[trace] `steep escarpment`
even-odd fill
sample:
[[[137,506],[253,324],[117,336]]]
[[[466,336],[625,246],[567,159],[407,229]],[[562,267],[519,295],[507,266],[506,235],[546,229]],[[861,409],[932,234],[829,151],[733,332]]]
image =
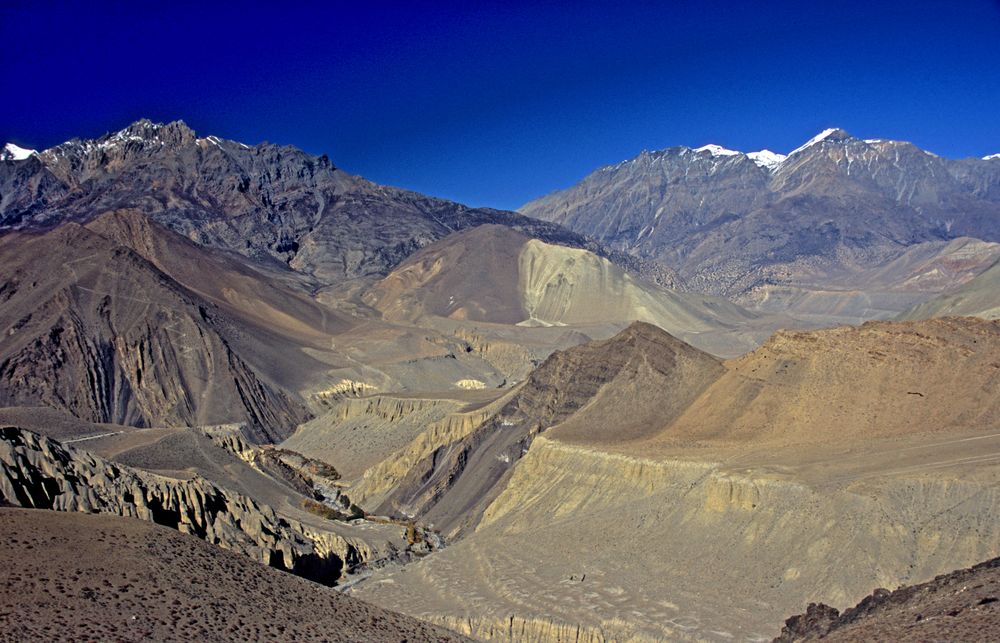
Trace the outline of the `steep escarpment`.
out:
[[[752,354],[722,363],[675,346],[664,369],[653,356],[671,354],[646,333],[636,332],[634,354],[645,356],[613,371],[629,352],[622,344],[599,343],[555,355],[548,364],[566,369],[550,381],[530,381],[513,394],[503,412],[496,417],[517,419],[513,395],[534,415],[563,409],[567,414],[541,434],[514,424],[527,450],[495,486],[480,521],[458,532],[464,537],[439,553],[399,573],[385,573],[359,591],[377,604],[394,605],[481,638],[558,640],[568,634],[582,639],[711,640],[773,637],[788,614],[802,609],[803,603],[824,602],[831,605],[852,605],[875,588],[917,583],[1000,554],[1000,325],[977,319],[942,319],[914,323],[873,322],[860,327],[780,334]],[[585,392],[592,375],[605,366],[613,372],[582,404],[570,404],[546,390]],[[466,471],[454,465],[439,479],[435,470],[425,479],[444,490],[428,519],[462,496],[450,497],[447,483]],[[462,462],[442,447],[436,463]],[[574,363],[571,353],[589,358]]]
[[[773,637],[788,613],[809,600],[851,605],[869,592],[871,587],[917,581],[1000,553],[1000,498],[996,492],[997,467],[971,475],[961,468],[944,472],[934,465],[896,475],[888,473],[875,479],[848,478],[830,490],[761,468],[736,469],[708,460],[642,458],[565,444],[541,435],[536,439],[473,534],[403,571],[387,573],[358,590],[362,598],[437,622],[484,640],[558,640],[567,635],[585,640],[718,640]]]
[[[717,360],[684,344],[654,326],[637,322],[614,337],[554,353],[517,389],[495,403],[493,414],[463,435],[429,444],[426,433],[419,438],[423,450],[408,448],[398,460],[410,462],[408,471],[384,498],[381,509],[417,516],[448,534],[458,534],[474,527],[488,503],[497,496],[515,463],[526,453],[536,435],[551,428],[578,439],[627,441],[641,438],[641,424],[621,424],[595,432],[587,426],[602,413],[619,414],[622,404],[633,407],[632,419],[638,422],[656,406],[664,416],[680,410],[723,370]],[[582,408],[599,409],[613,398],[603,396],[604,391],[625,391],[632,397],[620,399],[610,408],[594,412],[594,418],[584,418],[579,425],[560,426]],[[671,394],[658,398],[642,392],[656,390],[656,385],[670,383]],[[364,477],[369,481],[380,474],[373,470]]]
[[[348,479],[359,477],[364,471],[402,449],[421,433],[450,415],[460,412],[467,404],[457,400],[399,397],[388,395],[377,395],[363,398],[344,398],[328,411],[300,426],[298,430],[281,444],[285,447],[330,462]]]
[[[88,453],[65,447],[52,440],[15,427],[4,427],[0,432],[0,461],[3,465],[2,500],[21,507],[111,514],[148,520],[200,538],[238,552],[260,562],[328,584],[335,583],[345,566],[360,562],[357,550],[352,544],[333,533],[322,533],[279,516],[268,506],[259,504],[251,498],[222,489],[201,478],[178,480],[155,475],[110,462]]]
[[[46,406],[70,412],[85,421],[137,425],[199,425],[242,422],[255,439],[269,440],[281,437],[309,416],[302,402],[269,375],[277,372],[267,353],[256,352],[250,347],[264,342],[247,342],[246,325],[237,323],[216,306],[179,284],[131,249],[75,224],[68,224],[44,235],[16,234],[0,238],[0,277],[4,282],[0,294],[0,406]],[[290,353],[284,359],[295,359],[301,368],[319,370],[320,365],[307,356]]]

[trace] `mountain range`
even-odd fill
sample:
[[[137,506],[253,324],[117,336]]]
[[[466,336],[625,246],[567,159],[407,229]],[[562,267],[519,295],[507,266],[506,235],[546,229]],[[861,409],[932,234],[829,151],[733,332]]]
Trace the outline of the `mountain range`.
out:
[[[201,244],[232,250],[258,260],[276,260],[324,282],[383,274],[415,250],[454,231],[486,223],[502,223],[547,241],[585,248],[616,258],[633,270],[665,285],[673,283],[670,271],[626,255],[608,253],[597,244],[561,227],[508,212],[470,207],[400,189],[379,185],[337,169],[326,156],[314,157],[293,147],[264,143],[252,146],[211,136],[200,138],[181,120],[163,125],[142,119],[124,129],[90,140],[75,139],[36,154],[8,153],[0,167],[0,229],[20,229],[50,226],[67,221],[84,222],[107,210],[135,207],[165,226]]]
[[[672,266],[691,290],[729,296],[746,305],[762,301],[778,286],[804,291],[865,290],[865,272],[889,263],[918,247],[925,252],[941,252],[949,242],[965,237],[992,243],[1000,241],[1000,162],[997,158],[949,160],[905,142],[876,139],[860,140],[839,129],[827,129],[786,156],[766,152],[745,154],[710,144],[700,148],[675,147],[645,153],[616,165],[600,168],[573,186],[526,203],[519,211],[533,217],[556,222],[619,250]],[[996,257],[992,249],[987,256],[965,258],[981,271]],[[904,293],[915,289],[902,283],[913,275],[903,274],[891,285]]]
[[[736,152],[714,145],[646,152],[513,212],[470,207],[367,181],[292,147],[199,137],[186,124],[142,121],[117,132],[36,152],[9,145],[0,152],[0,506],[0,521],[14,538],[4,560],[17,580],[0,589],[0,623],[21,637],[165,638],[183,621],[203,638],[260,638],[562,641],[759,640],[902,630],[899,602],[982,629],[995,608],[948,594],[958,581],[934,577],[1000,556],[1000,288],[1000,159],[946,160],[902,142],[860,139],[829,129],[789,154]],[[954,577],[983,579],[976,601],[994,596],[990,565]],[[925,589],[871,590],[904,584]],[[147,578],[158,565],[169,578]],[[228,618],[226,633],[209,627]]]

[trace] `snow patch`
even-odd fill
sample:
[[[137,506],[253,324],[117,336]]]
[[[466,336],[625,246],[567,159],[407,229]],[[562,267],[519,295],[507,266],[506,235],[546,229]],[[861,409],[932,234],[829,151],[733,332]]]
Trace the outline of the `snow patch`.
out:
[[[788,156],[790,156],[802,151],[824,140],[839,130],[836,128],[828,128],[818,134],[801,146],[790,152]]]
[[[30,157],[37,154],[36,150],[30,149],[22,148],[12,143],[7,143],[0,154],[0,159],[5,160],[19,161],[28,159]]]
[[[983,157],[983,160],[991,160],[996,159],[1000,160],[1000,153],[998,153],[989,155]]]
[[[773,170],[779,166],[788,156],[765,149],[756,152],[752,152],[747,154],[750,159],[759,166],[768,170]]]
[[[740,154],[742,152],[727,149],[715,144],[709,144],[695,149],[696,152],[709,152],[713,157],[720,156],[732,156]]]

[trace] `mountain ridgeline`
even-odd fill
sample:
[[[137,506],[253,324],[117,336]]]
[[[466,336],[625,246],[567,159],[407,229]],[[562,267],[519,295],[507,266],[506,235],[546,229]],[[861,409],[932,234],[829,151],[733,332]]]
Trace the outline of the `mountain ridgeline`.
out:
[[[519,210],[526,215],[562,224],[618,250],[667,264],[678,271],[691,289],[754,301],[762,287],[774,284],[797,284],[843,276],[893,260],[911,246],[968,237],[989,241],[1000,241],[1000,158],[947,160],[905,142],[874,139],[860,140],[841,130],[831,128],[786,156],[769,153],[746,154],[711,145],[696,149],[677,147],[641,154],[633,159],[597,170],[572,187],[531,201]]]
[[[376,184],[336,168],[326,156],[315,157],[295,148],[267,143],[252,146],[211,136],[200,138],[181,121],[164,124],[141,120],[120,131],[91,140],[74,139],[40,153],[9,155],[0,160],[0,229],[18,229],[50,226],[67,221],[85,222],[105,211],[131,207],[142,211],[160,223],[206,246],[230,249],[256,259],[276,260],[325,282],[384,274],[415,250],[453,232],[487,223],[500,223],[552,243],[586,248],[620,262],[628,269],[662,285],[675,285],[675,276],[665,267],[622,253],[609,252],[591,240],[556,225],[514,213],[484,208],[474,208],[400,189]]]

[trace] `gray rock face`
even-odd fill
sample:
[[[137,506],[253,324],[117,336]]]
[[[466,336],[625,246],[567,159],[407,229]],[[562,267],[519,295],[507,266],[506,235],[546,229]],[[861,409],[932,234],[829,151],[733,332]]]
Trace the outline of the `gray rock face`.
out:
[[[256,259],[277,260],[324,281],[383,274],[415,250],[454,231],[488,223],[501,223],[548,242],[586,248],[620,261],[625,268],[661,285],[676,285],[672,272],[664,267],[623,254],[609,253],[596,243],[556,225],[509,212],[473,208],[395,188],[378,185],[337,169],[326,156],[314,157],[295,148],[264,143],[253,147],[211,136],[200,138],[181,121],[160,125],[143,119],[120,131],[91,141],[74,139],[26,159],[0,161],[0,229],[47,226],[66,221],[84,222],[106,211],[127,207],[135,208],[201,244],[234,250]]]
[[[14,427],[2,427],[0,431],[0,500],[20,507],[110,514],[143,519],[193,535],[261,562],[327,584],[334,584],[345,564],[357,564],[359,554],[353,545],[333,534],[316,535],[299,523],[277,516],[273,509],[250,498],[221,488],[199,477],[187,481],[167,478],[110,462],[86,452],[73,449],[35,433]]]
[[[842,130],[828,130],[783,159],[764,164],[745,154],[715,149],[676,147],[643,154],[617,165],[601,168],[571,188],[536,199],[519,209],[522,213],[561,224],[617,249],[672,266],[693,290],[738,297],[763,284],[794,283],[805,276],[819,274],[839,275],[888,261],[913,244],[967,236],[990,241],[1000,240],[1000,163],[980,159],[947,160],[904,142],[856,139]]]

